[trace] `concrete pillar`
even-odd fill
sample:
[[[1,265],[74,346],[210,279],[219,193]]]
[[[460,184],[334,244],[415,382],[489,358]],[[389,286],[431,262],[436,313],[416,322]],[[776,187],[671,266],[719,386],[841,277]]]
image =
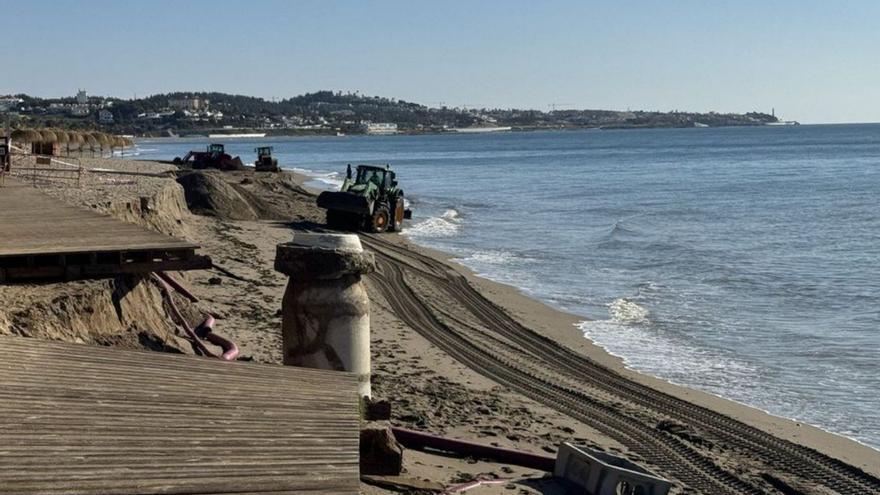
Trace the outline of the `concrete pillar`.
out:
[[[370,362],[369,301],[362,275],[372,272],[375,268],[373,253],[364,252],[357,235],[296,233],[292,242],[278,245],[276,251],[275,270],[290,276],[282,304],[283,363],[287,365],[354,372],[360,377],[359,391],[361,396],[371,397],[370,378],[371,367]]]

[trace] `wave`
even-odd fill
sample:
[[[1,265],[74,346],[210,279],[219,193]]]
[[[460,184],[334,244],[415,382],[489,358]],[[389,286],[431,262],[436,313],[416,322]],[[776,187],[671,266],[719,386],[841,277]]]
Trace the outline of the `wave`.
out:
[[[645,323],[648,321],[649,311],[645,308],[635,303],[624,298],[617,298],[608,305],[611,318],[612,321],[626,325],[632,325]]]
[[[509,265],[514,263],[531,262],[536,260],[510,251],[496,250],[477,250],[464,257],[455,258],[455,260],[460,262],[469,266],[473,264],[488,265]]]
[[[405,228],[403,232],[409,236],[429,238],[446,237],[451,237],[457,234],[461,225],[461,221],[458,210],[452,209],[447,209],[443,214],[437,217],[431,217],[423,221],[416,223],[409,228]]]
[[[637,315],[615,313],[611,303],[611,318],[606,320],[582,321],[576,325],[587,338],[611,354],[621,358],[627,367],[657,376],[672,383],[685,384],[721,396],[741,400],[745,398],[760,399],[760,394],[753,386],[761,373],[753,363],[721,350],[692,345],[679,338],[656,330],[652,325],[636,323],[629,318],[639,318],[640,311],[636,310]]]
[[[285,168],[308,177],[308,180],[304,183],[308,187],[324,190],[339,190],[344,182],[339,172],[319,172],[307,169],[297,167]]]
[[[610,239],[619,236],[637,235],[639,233],[634,230],[624,227],[622,221],[616,221],[613,226],[609,234]]]

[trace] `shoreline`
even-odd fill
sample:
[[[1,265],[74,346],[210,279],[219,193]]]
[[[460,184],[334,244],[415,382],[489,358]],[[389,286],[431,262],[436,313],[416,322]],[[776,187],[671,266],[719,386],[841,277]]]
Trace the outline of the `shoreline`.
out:
[[[577,328],[577,324],[586,320],[581,316],[564,312],[525,294],[517,287],[492,280],[476,274],[469,268],[455,261],[453,255],[416,244],[408,239],[402,243],[410,249],[422,252],[443,261],[467,277],[470,282],[479,288],[483,295],[535,329],[597,362],[630,379],[669,394],[726,415],[779,437],[804,445],[853,465],[875,476],[880,476],[880,451],[855,439],[789,418],[774,415],[761,409],[714,394],[671,382],[628,367],[622,357],[612,354],[588,338]],[[569,330],[558,327],[561,321],[569,325]]]
[[[629,367],[624,357],[613,354],[587,337],[577,326],[581,323],[591,321],[583,316],[563,311],[525,293],[518,287],[493,280],[456,260],[454,254],[419,244],[404,235],[394,236],[396,244],[440,261],[466,277],[484,296],[530,327],[627,378],[647,386],[723,414],[778,437],[803,445],[851,464],[870,474],[880,477],[880,450],[857,440],[796,419],[776,415],[760,408],[715,394],[663,379]],[[318,178],[303,172],[285,169],[301,187],[315,195],[322,190],[305,184]]]

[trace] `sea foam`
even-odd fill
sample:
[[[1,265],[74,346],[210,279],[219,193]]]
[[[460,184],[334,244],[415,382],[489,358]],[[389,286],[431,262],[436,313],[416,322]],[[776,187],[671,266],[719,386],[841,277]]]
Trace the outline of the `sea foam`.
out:
[[[432,217],[417,223],[408,228],[405,228],[404,233],[414,237],[434,238],[441,237],[451,237],[457,234],[461,225],[461,220],[458,211],[454,209],[448,209],[441,215],[436,217]]]
[[[624,298],[617,298],[608,305],[610,315],[612,320],[618,323],[629,325],[644,323],[648,321],[649,311],[645,308]]]

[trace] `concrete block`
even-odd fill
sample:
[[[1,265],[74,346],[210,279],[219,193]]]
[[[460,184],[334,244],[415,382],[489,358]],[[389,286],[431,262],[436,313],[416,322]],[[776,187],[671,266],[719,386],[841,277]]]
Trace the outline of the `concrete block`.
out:
[[[583,493],[594,495],[666,495],[672,486],[670,482],[623,458],[583,446],[565,442],[559,448],[553,475],[562,479]]]

